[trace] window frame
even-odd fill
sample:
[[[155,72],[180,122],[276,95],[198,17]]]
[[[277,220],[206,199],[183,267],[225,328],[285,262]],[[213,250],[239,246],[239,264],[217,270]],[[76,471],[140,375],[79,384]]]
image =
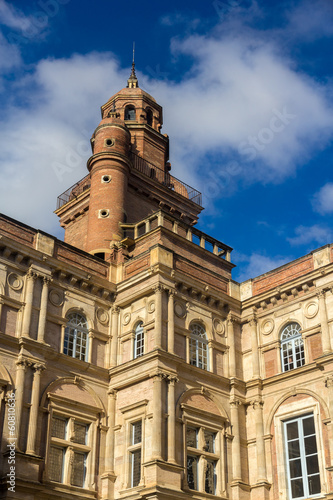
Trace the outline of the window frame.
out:
[[[309,474],[307,470],[307,465],[306,460],[309,455],[306,454],[305,445],[305,441],[308,435],[304,435],[303,426],[301,425],[304,420],[312,416],[314,428],[315,428],[314,420],[314,415],[311,413],[288,419],[283,421],[283,430],[285,451],[289,498],[293,500],[303,500],[307,498],[314,498],[321,495],[321,485],[319,465],[319,458],[316,428],[314,433],[316,444],[316,453],[313,453],[312,456],[316,455],[318,464],[318,473],[314,474]],[[292,496],[292,481],[297,478],[292,478],[290,474],[290,464],[298,460],[300,461],[301,469],[301,474],[296,477],[302,480],[303,494],[302,496]],[[299,448],[299,457],[290,457],[288,451],[290,442],[297,440],[295,439],[288,439],[287,434],[287,426],[294,423],[297,423],[297,428]],[[311,495],[309,491],[308,482],[310,476],[319,474],[320,487],[320,491]]]
[[[51,410],[49,415],[48,436],[46,459],[46,474],[48,481],[58,485],[83,489],[91,489],[88,484],[88,475],[92,473],[91,469],[94,460],[93,453],[93,444],[96,440],[96,428],[95,419],[85,414],[76,413],[62,408],[51,406]],[[62,465],[61,482],[51,477],[50,464],[51,450],[54,448],[63,450]],[[83,480],[82,485],[72,484],[72,476],[74,464],[74,455],[75,453],[84,455]],[[66,421],[66,429],[64,438],[60,438],[52,435],[52,425],[55,417]],[[86,428],[85,444],[74,441],[75,423],[84,424]]]
[[[133,354],[133,359],[137,359],[145,354],[145,334],[144,325],[143,321],[138,321],[134,329],[134,333]],[[141,338],[139,339],[141,344],[138,345],[138,339],[139,335]]]
[[[319,470],[322,491],[320,496],[320,494],[310,497],[311,498],[319,497],[326,493],[325,486],[327,482],[324,453],[323,438],[321,430],[321,420],[319,402],[312,400],[310,395],[308,400],[300,400],[280,407],[274,416],[274,426],[276,453],[277,461],[276,466],[276,470],[278,486],[279,491],[283,498],[290,500],[302,500],[300,499],[291,499],[289,492],[288,474],[287,469],[288,466],[286,452],[284,434],[284,422],[300,417],[311,414],[314,416],[314,421],[318,454]]]
[[[89,358],[89,327],[88,322],[86,316],[79,312],[74,311],[67,313],[66,318],[67,321],[64,330],[62,345],[62,353],[71,358],[81,361],[87,362]],[[79,346],[79,357],[76,356],[78,344],[78,334],[82,334],[82,344],[85,340],[85,349],[84,356],[82,356],[82,345]],[[86,326],[82,326],[78,324],[71,320],[71,316],[80,317],[83,319]],[[73,339],[72,354],[69,353],[69,337],[71,333],[70,330],[73,330]]]
[[[299,368],[305,365],[305,344],[303,338],[302,339],[301,327],[299,323],[295,321],[291,321],[286,324],[282,329],[280,333],[280,349],[281,369],[283,373]],[[284,339],[282,338],[287,329],[291,326],[295,331],[294,325],[297,325],[299,328],[295,334]],[[297,365],[298,362],[297,357],[298,354],[297,349],[300,345],[300,357],[301,363],[298,367]],[[288,362],[286,359],[292,357],[292,363]],[[286,348],[287,344],[291,344],[290,346]],[[296,344],[300,341],[299,345]]]
[[[225,420],[207,412],[205,415],[201,413],[200,417],[195,415],[195,409],[182,404],[184,413],[183,437],[184,449],[184,465],[186,473],[186,488],[192,492],[217,496],[221,496],[226,495],[226,472],[225,467],[226,439],[224,426]],[[196,458],[197,466],[197,489],[190,488],[188,481],[188,457]],[[214,475],[213,479],[214,483],[214,493],[206,492],[206,476],[205,474],[207,461],[214,463]],[[197,429],[197,439],[196,448],[187,445],[187,429]],[[214,452],[205,450],[205,431],[214,434]]]
[[[204,370],[208,371],[210,370],[209,361],[209,343],[207,333],[205,326],[201,323],[197,321],[194,321],[190,324],[189,329],[190,333],[188,346],[189,350],[189,363],[193,366],[195,366]],[[203,334],[204,332],[204,337],[198,334],[194,333],[193,329],[200,329]]]

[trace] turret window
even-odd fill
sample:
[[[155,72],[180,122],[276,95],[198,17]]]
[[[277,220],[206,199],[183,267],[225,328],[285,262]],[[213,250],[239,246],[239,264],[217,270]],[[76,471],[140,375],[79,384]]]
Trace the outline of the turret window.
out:
[[[135,120],[136,118],[136,114],[135,107],[131,105],[127,105],[125,109],[125,120]]]
[[[147,125],[152,126],[153,122],[153,113],[151,109],[147,109],[146,112]]]
[[[137,325],[135,329],[134,350],[134,358],[141,357],[144,353],[144,332],[143,323],[142,321],[137,324]]]

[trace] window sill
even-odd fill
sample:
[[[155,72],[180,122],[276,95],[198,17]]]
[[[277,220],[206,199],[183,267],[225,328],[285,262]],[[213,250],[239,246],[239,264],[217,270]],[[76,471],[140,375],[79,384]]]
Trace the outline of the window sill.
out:
[[[73,486],[48,479],[42,482],[43,485],[48,485],[52,487],[52,490],[66,493],[70,493],[74,495],[76,495],[81,498],[82,498],[83,493],[87,498],[95,498],[97,493],[96,494],[96,489],[92,488]]]

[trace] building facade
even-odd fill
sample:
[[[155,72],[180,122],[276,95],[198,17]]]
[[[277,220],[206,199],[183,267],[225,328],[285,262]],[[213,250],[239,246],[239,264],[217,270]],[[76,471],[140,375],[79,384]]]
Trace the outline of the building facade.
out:
[[[133,65],[127,87],[113,96],[102,108],[102,119],[91,138],[92,152],[86,177],[59,197],[56,212],[65,231],[64,242],[3,215],[0,220],[0,367],[1,497],[29,500],[119,499],[172,500],[178,499],[283,500],[318,498],[333,499],[333,336],[333,245],[328,245],[266,274],[239,284],[232,279],[231,247],[194,228],[202,209],[200,193],[170,174],[168,135],[162,134],[162,109],[151,96],[139,88]]]

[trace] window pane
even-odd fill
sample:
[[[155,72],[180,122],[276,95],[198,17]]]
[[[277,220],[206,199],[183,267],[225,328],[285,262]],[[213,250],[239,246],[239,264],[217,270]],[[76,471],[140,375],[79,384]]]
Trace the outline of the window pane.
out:
[[[190,489],[197,489],[197,458],[192,456],[187,456],[187,479],[188,485]]]
[[[311,495],[318,494],[321,492],[320,477],[318,473],[317,475],[309,477],[308,480],[309,494]]]
[[[136,444],[141,443],[142,437],[142,421],[140,421],[133,424],[132,425],[132,445]]]
[[[315,436],[311,436],[304,439],[305,450],[305,454],[307,455],[316,454],[317,452],[316,438]]]
[[[215,438],[216,434],[208,431],[204,431],[205,445],[205,451],[212,453],[216,452],[215,451]]]
[[[298,438],[298,425],[297,420],[296,422],[288,423],[287,426],[287,439],[290,440]]]
[[[197,429],[193,428],[187,428],[186,435],[186,443],[187,447],[190,447],[197,448]]]
[[[303,482],[302,479],[291,480],[291,486],[292,498],[299,498],[304,496]]]
[[[49,478],[54,481],[61,482],[62,482],[63,466],[64,450],[60,448],[52,447],[51,446],[50,451],[48,465],[48,470]]]
[[[132,487],[139,485],[141,477],[141,449],[132,452]]]
[[[290,471],[290,476],[292,479],[295,478],[302,477],[302,473],[301,460],[299,459],[294,460],[290,461],[289,465]]]
[[[87,432],[88,426],[85,424],[75,422],[74,425],[74,432],[73,441],[76,443],[82,444],[86,444],[87,438]]]
[[[190,364],[196,366],[197,364],[197,341],[194,339],[190,339]]]
[[[309,416],[311,417],[304,418],[303,421],[303,430],[304,436],[315,434],[315,431],[314,420],[313,416]]]
[[[137,326],[135,332],[135,348],[134,357],[138,357],[143,355],[144,353],[144,333],[143,324],[141,321]]]
[[[67,421],[66,419],[55,417],[52,418],[51,432],[51,436],[54,437],[61,439],[66,439],[66,435]]]
[[[215,462],[207,461],[206,465],[205,476],[205,491],[206,493],[215,494]]]
[[[290,441],[288,444],[288,449],[289,459],[296,458],[298,458],[300,455],[300,450],[299,441],[297,440],[293,441]]]
[[[308,475],[319,473],[319,468],[318,457],[317,455],[313,455],[306,458],[307,472]]]
[[[84,486],[85,474],[85,465],[86,459],[85,454],[76,452],[74,452],[73,455],[73,460],[71,472],[71,485],[82,487]]]

